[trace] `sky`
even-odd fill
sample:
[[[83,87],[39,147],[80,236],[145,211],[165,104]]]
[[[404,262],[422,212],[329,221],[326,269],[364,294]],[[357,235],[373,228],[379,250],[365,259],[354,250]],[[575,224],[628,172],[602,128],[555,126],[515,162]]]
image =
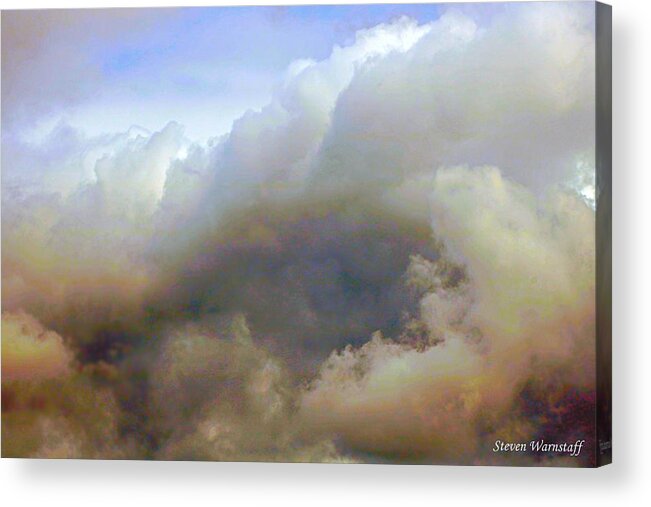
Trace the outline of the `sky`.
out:
[[[259,109],[267,103],[290,63],[300,59],[324,59],[334,46],[350,44],[357,30],[406,15],[423,22],[437,19],[440,9],[435,5],[371,5],[367,6],[259,7],[108,10],[82,11],[5,12],[3,16],[3,125],[18,123],[15,130],[28,138],[42,136],[60,122],[65,122],[92,135],[126,130],[134,124],[153,131],[174,120],[184,125],[190,138],[205,141],[210,137],[226,133],[234,120],[248,109]]]
[[[515,4],[5,12],[2,16],[2,322],[3,456],[584,466],[594,465],[595,202],[594,3],[548,3]],[[494,441],[587,441],[582,456],[493,454]]]

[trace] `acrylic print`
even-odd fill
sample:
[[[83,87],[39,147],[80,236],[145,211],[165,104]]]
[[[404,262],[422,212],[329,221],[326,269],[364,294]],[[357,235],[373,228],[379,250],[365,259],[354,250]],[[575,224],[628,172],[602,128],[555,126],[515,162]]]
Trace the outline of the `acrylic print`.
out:
[[[2,13],[2,453],[4,457],[548,466],[595,466],[609,441],[597,438],[598,379],[596,222],[600,193],[595,191],[597,158],[597,5],[590,3],[517,3],[6,11]]]

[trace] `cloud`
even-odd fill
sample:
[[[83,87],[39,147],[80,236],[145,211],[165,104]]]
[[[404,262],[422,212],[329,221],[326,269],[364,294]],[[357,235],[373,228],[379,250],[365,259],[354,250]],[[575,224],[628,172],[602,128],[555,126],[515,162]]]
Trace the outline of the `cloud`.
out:
[[[176,459],[325,461],[491,462],[489,440],[589,435],[594,393],[594,210],[589,204],[594,145],[594,43],[592,10],[586,5],[510,6],[486,20],[453,11],[426,25],[405,17],[359,31],[351,45],[335,46],[328,58],[297,61],[280,77],[269,105],[238,118],[230,132],[203,144],[190,141],[175,121],[155,133],[136,128],[123,133],[91,136],[62,123],[38,143],[9,139],[3,152],[2,213],[2,294],[7,323],[9,358],[29,344],[29,361],[39,361],[39,373],[20,379],[20,361],[2,379],[14,408],[3,415],[3,436],[18,431],[22,418],[29,429],[9,454]],[[82,412],[100,402],[97,418],[85,422]],[[36,352],[47,343],[47,361]]]
[[[54,332],[45,330],[33,317],[25,314],[8,314],[2,317],[2,363],[3,379],[10,381],[47,378],[64,375],[69,371],[72,355],[65,346],[61,337]]]
[[[391,54],[375,64],[362,68],[338,99],[330,128],[320,148],[320,162],[313,172],[320,186],[331,179],[342,185],[377,183],[381,187],[397,183],[410,174],[427,173],[441,165],[495,165],[517,181],[537,190],[567,179],[574,174],[576,152],[592,145],[594,126],[594,70],[592,16],[590,9],[550,6],[514,6],[507,15],[496,17],[489,26],[478,26],[472,19],[452,11],[443,15],[406,55]]]
[[[13,314],[4,312],[2,318],[2,456],[7,457],[67,458],[123,458],[136,455],[137,444],[118,434],[119,405],[110,386],[116,372],[113,366],[103,363],[82,366],[74,358],[74,352],[58,334],[45,328],[33,316],[23,313]]]
[[[490,458],[491,442],[498,438],[505,441],[529,441],[541,429],[532,421],[549,416],[546,403],[538,413],[527,412],[522,405],[523,391],[532,389],[546,392],[549,405],[569,403],[562,398],[568,385],[589,391],[594,381],[594,279],[594,212],[575,195],[558,193],[542,204],[527,189],[504,178],[496,168],[452,168],[438,170],[432,191],[434,229],[444,241],[448,258],[464,267],[465,276],[445,265],[415,257],[409,271],[410,283],[425,290],[419,307],[423,333],[420,343],[382,338],[379,334],[360,348],[348,347],[332,354],[302,398],[302,413],[316,433],[341,436],[349,449],[390,459],[434,462],[483,463]],[[563,438],[575,429],[560,425],[560,434],[546,436]],[[590,428],[590,418],[579,421],[584,429]]]
[[[286,461],[345,461],[331,442],[301,433],[295,417],[296,390],[290,382],[291,377],[280,362],[254,343],[244,317],[237,316],[224,336],[198,329],[186,329],[172,334],[166,342],[152,371],[150,383],[152,405],[149,420],[154,434],[159,435],[163,444],[155,457],[162,459],[175,459]]]

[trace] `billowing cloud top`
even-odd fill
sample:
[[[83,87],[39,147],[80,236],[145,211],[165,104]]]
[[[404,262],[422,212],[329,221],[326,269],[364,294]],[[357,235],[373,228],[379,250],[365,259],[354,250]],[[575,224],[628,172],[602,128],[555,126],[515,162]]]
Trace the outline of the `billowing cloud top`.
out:
[[[3,315],[3,455],[249,460],[501,463],[531,464],[544,458],[493,455],[494,440],[586,438],[589,451],[573,464],[588,463],[594,402],[594,12],[591,4],[536,3],[527,5],[473,6],[444,10],[433,7],[357,7],[366,26],[341,25],[342,41],[333,36],[348,11],[338,8],[210,10],[208,19],[232,37],[210,38],[205,24],[183,36],[198,10],[3,13],[2,287]],[[285,32],[275,47],[249,47],[239,32],[254,25]],[[178,95],[184,112],[161,128],[154,125]],[[315,20],[324,20],[327,31],[304,33]],[[144,126],[111,131],[116,119]],[[90,37],[88,28],[101,21],[108,27]]]

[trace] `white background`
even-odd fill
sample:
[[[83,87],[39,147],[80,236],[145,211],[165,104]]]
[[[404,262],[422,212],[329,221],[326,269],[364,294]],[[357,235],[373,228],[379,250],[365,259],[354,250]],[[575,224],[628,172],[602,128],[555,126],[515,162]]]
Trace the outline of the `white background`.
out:
[[[651,306],[650,289],[651,243],[648,232],[651,227],[651,145],[650,105],[651,85],[651,3],[647,0],[610,0],[613,5],[614,175],[614,234],[613,238],[614,286],[613,302],[614,320],[614,465],[595,470],[467,467],[194,463],[18,460],[0,460],[0,502],[6,505],[149,505],[253,504],[267,505],[399,505],[546,505],[634,506],[651,505]],[[1,8],[140,6],[181,5],[181,0],[139,0],[134,3],[108,0],[0,1]],[[213,1],[191,0],[190,5],[247,3],[241,0]],[[302,3],[290,0],[253,0],[255,4]]]

